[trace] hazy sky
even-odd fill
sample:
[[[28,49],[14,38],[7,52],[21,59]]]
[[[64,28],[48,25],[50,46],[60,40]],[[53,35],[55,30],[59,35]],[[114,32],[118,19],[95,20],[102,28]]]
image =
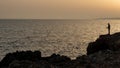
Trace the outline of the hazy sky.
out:
[[[110,17],[120,17],[119,14],[120,16],[120,0],[0,0],[0,19],[5,19],[3,18],[12,19],[74,19],[89,18],[93,18]]]

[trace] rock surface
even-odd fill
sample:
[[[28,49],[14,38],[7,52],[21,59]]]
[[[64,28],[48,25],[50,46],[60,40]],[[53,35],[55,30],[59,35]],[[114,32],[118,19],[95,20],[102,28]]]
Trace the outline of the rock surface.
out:
[[[116,34],[108,35],[102,35],[94,42],[89,43],[87,50],[87,55],[92,54],[99,51],[106,50],[110,50],[115,51],[120,50],[120,33],[114,33]]]
[[[30,51],[26,51],[18,52],[18,51],[16,52],[7,54],[0,63],[0,68],[120,68],[120,47],[119,49],[120,45],[120,33],[115,33],[117,34],[109,35],[101,35],[95,42],[91,42],[88,46],[87,51],[87,55],[83,55],[76,58],[77,59],[72,60],[68,57],[66,56],[62,56],[58,54],[54,54],[48,57],[41,57],[41,52],[37,51],[34,52]]]

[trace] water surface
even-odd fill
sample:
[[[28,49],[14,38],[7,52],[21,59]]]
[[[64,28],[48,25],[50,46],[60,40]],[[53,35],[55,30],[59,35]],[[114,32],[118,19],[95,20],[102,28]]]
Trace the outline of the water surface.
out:
[[[20,51],[25,50],[23,51],[29,50],[33,50],[31,51],[37,50],[41,51],[43,56],[48,56],[52,54],[53,53],[55,53],[68,56],[72,58],[75,58],[76,56],[86,54],[86,47],[87,47],[89,42],[93,41],[102,34],[107,34],[107,28],[106,30],[107,24],[109,22],[110,22],[112,27],[111,33],[119,32],[120,30],[120,20],[107,20],[107,21],[103,20],[97,20],[85,21],[65,20],[67,21],[61,20],[0,20],[0,59],[2,59],[5,55],[5,54],[10,52],[14,52],[18,50]]]

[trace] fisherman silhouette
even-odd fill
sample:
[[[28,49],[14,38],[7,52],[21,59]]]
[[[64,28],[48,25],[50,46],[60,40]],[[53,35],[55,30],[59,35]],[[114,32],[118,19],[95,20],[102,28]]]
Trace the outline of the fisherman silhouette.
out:
[[[108,24],[108,28],[107,26],[108,31],[108,35],[110,35],[111,26],[109,22]]]

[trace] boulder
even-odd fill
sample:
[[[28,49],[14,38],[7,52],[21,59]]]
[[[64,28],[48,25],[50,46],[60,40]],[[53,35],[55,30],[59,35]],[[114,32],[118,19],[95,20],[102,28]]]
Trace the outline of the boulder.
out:
[[[87,55],[92,54],[96,52],[98,52],[104,50],[110,50],[115,51],[120,50],[120,33],[114,33],[116,34],[108,35],[102,35],[94,42],[90,42],[87,48]]]
[[[15,60],[19,60],[19,61],[23,60],[36,61],[41,59],[41,52],[37,51],[34,52],[30,51],[22,51],[20,52],[18,51],[13,53],[9,53],[1,60],[0,65],[0,67],[4,66],[8,66],[11,62]]]

